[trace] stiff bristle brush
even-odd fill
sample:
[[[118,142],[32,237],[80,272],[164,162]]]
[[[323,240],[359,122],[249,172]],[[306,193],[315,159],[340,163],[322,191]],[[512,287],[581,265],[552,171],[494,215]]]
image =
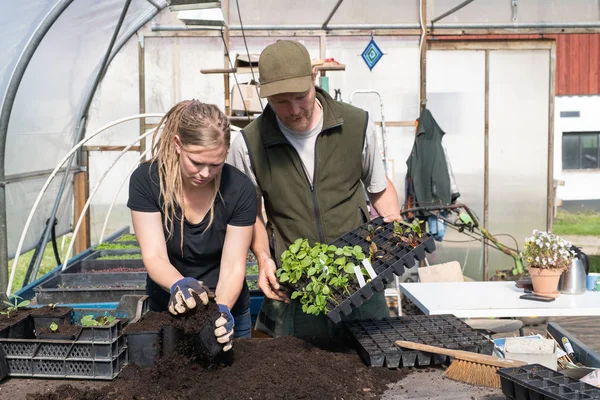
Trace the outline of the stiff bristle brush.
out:
[[[497,373],[498,369],[509,367],[520,367],[528,364],[518,360],[511,360],[498,357],[465,351],[444,348],[406,341],[397,341],[394,343],[402,348],[449,356],[455,359],[446,370],[445,376],[451,379],[475,385],[479,385],[489,387],[500,388],[500,378]]]

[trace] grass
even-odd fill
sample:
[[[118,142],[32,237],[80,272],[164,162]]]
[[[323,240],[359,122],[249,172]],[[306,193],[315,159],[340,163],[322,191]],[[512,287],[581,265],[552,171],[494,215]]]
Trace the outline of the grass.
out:
[[[588,258],[589,258],[590,266],[590,272],[593,272],[600,273],[600,256],[598,255],[589,255]]]
[[[556,218],[554,219],[553,232],[558,235],[571,235],[594,236],[600,236],[600,213],[596,212],[570,213],[563,211],[559,211]]]
[[[27,269],[32,259],[35,250],[30,251],[22,254],[18,259],[16,272],[12,288],[12,292],[19,290],[22,286]],[[37,277],[42,276],[53,269],[57,267],[57,265],[51,242],[48,242],[45,249]],[[61,253],[62,236],[61,238],[57,238],[57,244],[60,256],[61,256],[61,261],[65,261],[62,258],[65,255]],[[65,252],[68,247],[71,240],[71,234],[67,234],[65,238],[64,248]],[[13,260],[9,260],[9,276],[11,275]],[[36,279],[30,278],[30,283]]]

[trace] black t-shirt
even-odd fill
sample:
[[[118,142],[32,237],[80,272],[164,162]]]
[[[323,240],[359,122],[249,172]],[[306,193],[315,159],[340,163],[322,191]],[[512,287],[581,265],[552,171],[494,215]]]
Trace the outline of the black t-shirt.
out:
[[[210,211],[199,224],[193,224],[186,220],[184,225],[183,256],[181,249],[181,209],[177,207],[171,238],[163,226],[170,263],[185,277],[190,277],[203,281],[205,285],[214,291],[218,282],[221,258],[227,226],[251,226],[256,222],[256,191],[248,177],[234,167],[226,164],[223,167],[220,188],[221,195],[216,197],[212,225],[204,232],[210,219]],[[158,165],[154,163],[142,163],[133,173],[130,180],[128,207],[133,211],[146,212],[160,212],[164,221],[163,201],[160,192]],[[154,282],[148,277],[146,290],[150,298],[150,308],[159,311],[167,309],[170,294]],[[241,293],[231,312],[236,317],[249,306],[249,291],[245,281]]]

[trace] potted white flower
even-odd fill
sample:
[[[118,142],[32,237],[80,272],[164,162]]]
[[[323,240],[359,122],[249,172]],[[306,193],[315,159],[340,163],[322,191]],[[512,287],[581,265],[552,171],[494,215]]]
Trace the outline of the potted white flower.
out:
[[[526,239],[524,249],[521,255],[528,265],[529,274],[530,274],[535,294],[548,297],[556,297],[559,295],[558,286],[559,280],[562,273],[570,268],[573,259],[576,255],[571,249],[571,243],[549,232],[545,232],[534,230],[532,237]]]

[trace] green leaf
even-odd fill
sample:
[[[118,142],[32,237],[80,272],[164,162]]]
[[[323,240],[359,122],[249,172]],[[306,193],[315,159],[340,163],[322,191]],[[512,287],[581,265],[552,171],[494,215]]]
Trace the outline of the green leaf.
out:
[[[314,305],[310,305],[307,310],[307,313],[310,314],[317,314],[317,307]]]
[[[330,251],[335,252],[337,249],[337,247],[333,245],[329,245],[331,246],[328,246],[327,250]]]
[[[345,265],[346,263],[346,257],[340,257],[335,260],[334,264],[338,265],[342,266],[340,265]]]
[[[362,252],[362,248],[360,246],[356,245],[353,248],[354,252],[357,253]]]
[[[25,307],[29,305],[30,304],[30,300],[25,300],[21,302],[17,305],[17,308]]]
[[[294,291],[291,295],[291,299],[296,299],[300,294],[300,292]]]
[[[312,259],[307,257],[301,261],[301,266],[303,267],[307,267],[312,264]]]
[[[317,272],[317,268],[316,267],[312,267],[308,269],[307,274],[308,276],[312,276],[313,275]]]
[[[280,282],[285,282],[289,281],[289,277],[288,273],[282,273],[280,277],[279,278]]]
[[[344,266],[344,272],[346,272],[348,274],[353,274],[354,272],[354,266],[356,266],[352,263],[349,263]]]
[[[349,257],[353,255],[351,254],[353,254],[351,250],[347,248],[344,248],[343,253],[344,256]]]
[[[329,287],[328,286],[324,286],[322,292],[325,295],[329,295],[331,292]]]
[[[365,259],[365,255],[362,253],[358,254],[354,257],[356,257],[357,261],[361,261]]]
[[[56,332],[58,328],[58,324],[57,326],[56,322],[52,322],[49,327],[51,331]]]
[[[296,254],[299,251],[300,245],[296,243],[292,243],[294,244],[290,245],[289,250],[292,254]]]
[[[338,256],[343,254],[344,253],[344,249],[343,248],[339,248],[335,251],[335,255],[339,255]]]
[[[8,301],[3,301],[3,303],[10,307],[13,307],[14,306],[13,303],[12,303]]]
[[[297,257],[299,260],[304,259],[307,255],[306,251],[300,251],[297,255]]]
[[[298,270],[296,271],[295,272],[295,281],[296,283],[300,279],[302,275],[302,271]]]
[[[305,304],[302,305],[302,310],[304,313],[308,313],[308,306]]]
[[[326,304],[325,296],[321,295],[317,295],[315,301],[318,306],[322,306]]]

